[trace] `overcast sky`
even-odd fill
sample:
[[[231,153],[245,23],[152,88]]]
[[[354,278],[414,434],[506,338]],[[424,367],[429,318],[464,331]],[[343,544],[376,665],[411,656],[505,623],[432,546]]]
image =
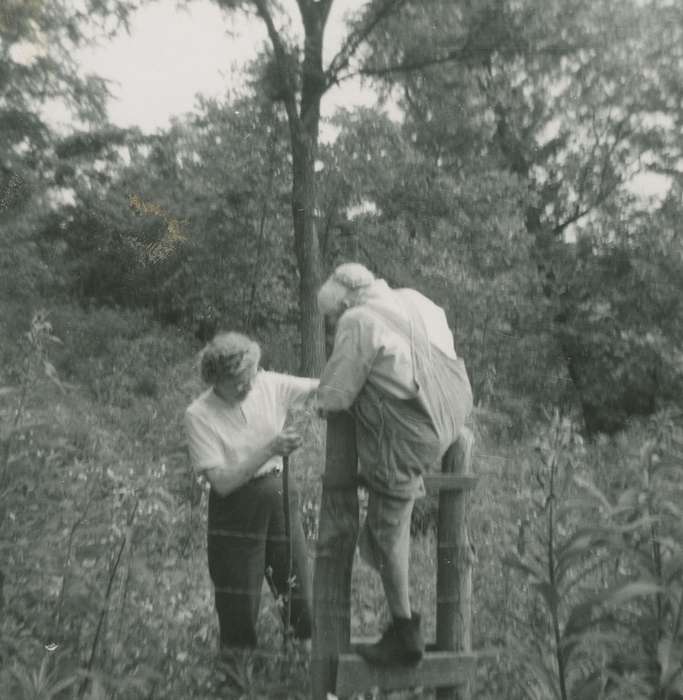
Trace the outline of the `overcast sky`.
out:
[[[120,126],[138,126],[146,131],[168,126],[169,116],[182,114],[193,109],[196,93],[213,96],[225,94],[228,88],[240,85],[241,66],[255,57],[266,36],[259,21],[248,21],[238,13],[227,13],[208,0],[195,0],[186,8],[178,9],[174,0],[159,0],[134,14],[130,35],[122,33],[111,42],[82,52],[78,60],[87,72],[95,73],[112,81],[110,87],[114,97],[109,104],[111,121]],[[335,0],[325,37],[325,46],[328,59],[338,47],[344,32],[343,18],[346,13],[365,4],[363,0]],[[323,114],[328,117],[337,105],[374,104],[374,95],[357,84],[349,84],[342,89],[331,90],[323,99]]]
[[[194,0],[183,8],[178,8],[175,0],[158,0],[146,6],[132,17],[130,34],[122,33],[109,43],[82,51],[78,58],[84,70],[109,79],[112,96],[108,107],[112,123],[122,126],[137,126],[148,132],[168,126],[170,117],[192,111],[197,93],[207,96],[220,96],[240,85],[243,65],[256,56],[266,37],[260,20],[248,21],[239,13],[226,13],[209,0]],[[324,97],[322,107],[323,117],[330,116],[338,106],[374,105],[375,94],[356,83],[349,82],[340,88],[333,88]],[[348,13],[363,6],[366,0],[335,0],[325,35],[326,61],[331,58],[345,34],[343,19]],[[630,183],[630,189],[647,198],[653,195],[657,200],[668,187],[667,179],[647,173],[635,177]],[[333,137],[332,132],[323,128],[321,132],[323,139]],[[296,7],[292,7],[292,16],[297,17]],[[283,0],[285,4],[293,4],[295,0]]]

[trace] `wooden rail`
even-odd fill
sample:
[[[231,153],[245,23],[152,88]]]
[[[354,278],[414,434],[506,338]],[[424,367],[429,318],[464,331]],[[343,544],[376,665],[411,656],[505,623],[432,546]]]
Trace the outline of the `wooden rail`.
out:
[[[463,687],[467,685],[476,665],[476,657],[473,653],[468,655],[432,650],[428,650],[418,667],[393,667],[389,669],[374,667],[368,664],[356,654],[341,654],[340,659],[340,672],[336,687],[336,695],[340,698],[347,697],[358,691],[380,688],[385,691],[420,687],[425,688],[434,688],[447,684],[454,687]]]
[[[439,511],[437,529],[437,597],[436,648],[443,652],[449,651],[467,655],[471,653],[472,618],[471,614],[472,592],[472,569],[473,557],[467,529],[467,516],[468,492],[464,490],[442,490],[439,494]],[[447,451],[442,461],[442,472],[461,478],[472,478],[472,453],[474,438],[471,431],[464,429],[459,438]],[[448,686],[437,686],[436,700],[469,700],[471,693],[469,677],[463,684]]]
[[[329,415],[327,422],[326,464],[324,473],[315,561],[313,588],[313,624],[311,670],[311,688],[313,700],[326,700],[328,693],[335,693],[339,655],[348,650],[350,643],[350,599],[352,564],[359,530],[359,511],[357,491],[357,460],[354,423],[350,415],[344,412]]]

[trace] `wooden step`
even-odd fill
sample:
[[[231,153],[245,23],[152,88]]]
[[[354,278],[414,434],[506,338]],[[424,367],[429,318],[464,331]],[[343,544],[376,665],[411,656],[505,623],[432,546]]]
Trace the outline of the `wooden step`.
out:
[[[433,650],[427,651],[419,664],[411,667],[397,667],[383,668],[370,665],[356,653],[349,652],[340,654],[338,662],[336,692],[340,698],[347,697],[356,692],[368,691],[375,687],[385,690],[392,690],[416,687],[435,688],[461,685],[471,679],[476,663],[476,654],[458,652]]]

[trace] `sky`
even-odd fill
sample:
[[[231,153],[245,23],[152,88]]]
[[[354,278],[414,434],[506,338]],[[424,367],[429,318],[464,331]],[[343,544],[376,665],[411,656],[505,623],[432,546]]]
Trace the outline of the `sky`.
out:
[[[177,8],[175,0],[159,0],[137,12],[132,18],[130,35],[123,32],[109,43],[81,51],[77,59],[84,70],[108,79],[113,97],[109,104],[110,117],[113,123],[123,127],[136,125],[148,132],[168,126],[170,117],[192,111],[197,93],[207,96],[220,96],[241,83],[241,67],[255,56],[266,38],[265,31],[258,20],[248,21],[237,13],[228,13],[209,0],[194,0],[185,8]],[[323,100],[323,116],[329,116],[336,106],[371,105],[376,101],[373,93],[357,84],[351,84],[330,90]],[[343,18],[346,13],[363,5],[364,0],[335,0],[324,39],[328,60],[339,45],[344,32]]]
[[[255,56],[267,37],[259,19],[248,20],[238,13],[228,13],[209,0],[195,0],[180,8],[175,0],[157,0],[139,10],[132,18],[130,33],[122,32],[110,42],[82,50],[76,58],[84,70],[108,79],[112,97],[109,103],[110,120],[121,127],[136,126],[148,132],[167,127],[171,118],[192,111],[197,94],[220,97],[241,85],[243,66]],[[376,104],[376,94],[357,82],[350,81],[332,89],[323,98],[322,117],[329,117],[337,107],[371,106]],[[343,17],[365,5],[365,0],[335,0],[325,34],[326,62],[333,56],[345,33]],[[654,205],[668,188],[667,178],[649,173],[634,176],[627,187]],[[324,141],[334,139],[334,132],[323,125],[321,136]],[[299,16],[292,0],[282,0],[291,6],[291,17]]]

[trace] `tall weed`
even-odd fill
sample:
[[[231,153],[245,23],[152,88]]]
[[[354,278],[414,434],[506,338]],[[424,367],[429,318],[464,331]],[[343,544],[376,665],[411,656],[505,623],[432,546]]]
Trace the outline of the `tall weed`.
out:
[[[626,490],[611,495],[595,485],[588,454],[570,422],[556,415],[537,445],[538,463],[530,481],[528,514],[519,531],[515,550],[507,554],[505,562],[514,572],[526,599],[525,614],[513,617],[508,649],[514,663],[522,670],[517,684],[522,697],[573,700],[608,698],[675,698],[680,691],[681,669],[678,653],[681,641],[681,548],[680,511],[671,497],[680,487],[675,480],[663,478],[664,469],[680,469],[680,455],[672,452],[675,431],[670,421],[666,431],[656,427],[654,436],[643,442],[641,454],[629,468],[637,477]]]

